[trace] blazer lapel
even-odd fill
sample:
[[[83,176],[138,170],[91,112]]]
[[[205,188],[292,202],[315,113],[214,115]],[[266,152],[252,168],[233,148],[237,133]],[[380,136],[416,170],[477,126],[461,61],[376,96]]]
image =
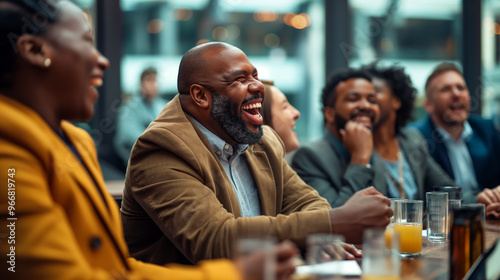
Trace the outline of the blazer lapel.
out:
[[[335,142],[335,136],[333,136],[329,130],[325,129],[324,133],[326,133],[321,141],[325,141],[331,148],[335,154],[337,159],[338,159],[342,170],[339,171],[341,177],[343,173],[344,174],[347,167],[348,161],[351,160],[347,157],[351,156],[347,154],[345,150],[343,151],[342,152]]]
[[[487,171],[485,175],[485,171],[492,167],[487,164],[492,162],[484,155],[487,155],[489,150],[490,153],[494,153],[491,148],[492,147],[488,148],[483,142],[481,138],[479,138],[478,134],[473,132],[471,139],[468,141],[466,141],[466,145],[469,152],[474,170],[476,177],[476,179],[480,187],[485,187],[484,182],[488,182],[488,176],[492,176]]]
[[[374,156],[374,159],[372,167],[374,172],[374,178],[372,183],[375,188],[383,194],[383,195],[388,196],[387,181],[386,177],[385,176],[385,170],[382,162],[381,161],[380,156]]]
[[[278,214],[276,195],[276,184],[270,163],[265,152],[258,149],[258,145],[251,145],[246,153],[246,158],[260,196],[262,215],[274,216]]]
[[[410,148],[412,147],[414,148],[419,146],[410,142],[414,140],[409,138],[402,132],[397,138],[400,146],[410,166],[411,171],[413,172],[413,176],[418,189],[418,197],[425,197],[423,192],[424,188],[424,176],[423,175],[424,171],[422,168],[423,164],[419,160],[426,160],[422,156],[426,155],[419,150],[415,151],[411,151]],[[412,153],[419,153],[418,160],[414,160],[415,159],[411,157]]]
[[[79,164],[76,171],[70,173],[71,174],[82,190],[89,198],[90,202],[100,218],[101,224],[110,235],[110,239],[114,241],[118,251],[125,257],[128,250],[124,242],[120,242],[122,234],[121,230],[119,212],[117,208],[116,203],[106,189],[104,181],[98,162],[95,162],[96,157],[92,154],[96,151],[87,147],[93,147],[93,143],[82,143],[83,139],[78,139],[71,133],[67,130],[67,126],[63,124],[63,129],[67,132],[67,136],[73,144],[78,152],[83,162],[88,167],[88,173],[83,165]],[[68,153],[72,154],[76,161],[78,161],[71,151],[67,149]],[[94,179],[94,180],[88,175],[90,174]],[[91,137],[89,141],[93,141]],[[101,196],[100,191],[103,195]]]
[[[216,194],[220,201],[228,211],[230,211],[236,218],[242,217],[241,209],[238,201],[236,192],[232,184],[230,179],[224,169],[218,157],[213,150],[208,140],[203,133],[192,120],[191,118],[187,116],[185,112],[182,111],[178,97],[176,95],[176,103],[173,103],[179,105],[174,108],[176,110],[181,110],[183,116],[186,116],[179,122],[186,122],[190,124],[193,128],[197,136],[202,142],[204,147],[208,150],[211,155],[210,162],[211,160],[211,164],[207,165],[210,169],[213,174],[219,174],[222,178],[222,180],[216,180],[216,184],[220,186],[219,190],[226,190],[223,194]],[[194,146],[193,151],[197,151],[203,145]],[[176,112],[175,113],[171,113],[168,115],[180,115]],[[205,154],[205,151],[198,153],[201,155]]]
[[[429,152],[433,157],[438,164],[447,172],[452,179],[454,179],[454,175],[450,160],[447,153],[447,149],[442,138],[434,124],[429,116],[427,116],[427,124],[425,128],[423,135],[427,138],[429,146]]]

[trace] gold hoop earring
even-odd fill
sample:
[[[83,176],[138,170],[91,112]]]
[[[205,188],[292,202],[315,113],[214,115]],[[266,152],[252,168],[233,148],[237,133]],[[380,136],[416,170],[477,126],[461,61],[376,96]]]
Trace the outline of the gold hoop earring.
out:
[[[46,58],[44,62],[44,65],[47,69],[51,64],[51,59],[50,58]]]

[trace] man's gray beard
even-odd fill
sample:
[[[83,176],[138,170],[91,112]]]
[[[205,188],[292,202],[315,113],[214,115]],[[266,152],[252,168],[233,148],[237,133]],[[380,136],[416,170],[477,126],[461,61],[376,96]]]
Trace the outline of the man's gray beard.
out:
[[[218,93],[214,91],[215,92],[211,92],[212,96],[212,105],[211,114],[227,135],[228,134],[237,144],[254,144],[258,143],[263,135],[262,127],[260,126],[257,134],[249,130],[246,124],[242,118],[232,113],[231,106],[232,108],[233,104],[236,109],[237,107],[229,98]]]

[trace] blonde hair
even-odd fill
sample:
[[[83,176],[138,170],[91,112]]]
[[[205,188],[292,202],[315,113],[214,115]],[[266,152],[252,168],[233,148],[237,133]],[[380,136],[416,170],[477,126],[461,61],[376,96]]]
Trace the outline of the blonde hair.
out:
[[[430,84],[435,78],[443,73],[451,71],[453,71],[459,74],[463,77],[463,74],[459,67],[456,64],[448,62],[443,62],[436,66],[436,67],[426,81],[425,88],[426,96],[429,97],[430,95]]]

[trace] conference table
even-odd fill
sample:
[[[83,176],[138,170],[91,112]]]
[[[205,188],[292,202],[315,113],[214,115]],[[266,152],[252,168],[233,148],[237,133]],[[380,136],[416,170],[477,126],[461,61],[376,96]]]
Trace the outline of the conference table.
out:
[[[405,280],[410,279],[420,280],[421,279],[429,280],[433,279],[442,280],[447,280],[449,277],[449,252],[450,250],[449,243],[441,244],[437,244],[429,242],[426,237],[423,237],[422,252],[421,256],[415,258],[401,259],[401,279]],[[485,252],[491,248],[500,238],[500,220],[487,220],[485,228]],[[317,279],[312,271],[317,269],[307,266],[298,268],[294,279],[299,280],[308,280]],[[341,270],[348,275],[343,277],[338,275],[331,279],[362,279],[361,275],[355,275],[345,272],[348,271],[353,272],[360,269],[353,269],[351,261],[347,261],[343,265],[350,267],[348,270],[345,266]],[[333,269],[333,267],[328,268],[323,265],[321,271]],[[362,258],[356,260],[360,267],[362,264]],[[329,279],[325,274],[325,277],[319,276],[319,279]]]
[[[433,244],[423,237],[422,256],[415,258],[401,260],[401,279],[424,279],[426,280],[435,279],[439,280],[444,279],[448,279],[449,267],[449,243],[441,244]],[[500,220],[486,220],[485,233],[485,251],[491,248],[500,237]],[[111,181],[107,183],[108,190],[116,199],[121,199],[124,183],[123,181]],[[357,277],[350,276],[345,279],[362,279],[361,276]],[[361,267],[361,259],[357,259],[358,262]]]
[[[406,259],[401,260],[401,279],[439,279],[437,280],[448,279],[449,267],[449,243],[441,244],[434,244],[428,241],[427,238],[423,237],[422,255],[418,258]],[[500,220],[487,220],[485,228],[485,252],[493,246],[500,237]],[[350,277],[347,279],[361,279],[361,277]],[[358,261],[361,266],[361,259]]]

